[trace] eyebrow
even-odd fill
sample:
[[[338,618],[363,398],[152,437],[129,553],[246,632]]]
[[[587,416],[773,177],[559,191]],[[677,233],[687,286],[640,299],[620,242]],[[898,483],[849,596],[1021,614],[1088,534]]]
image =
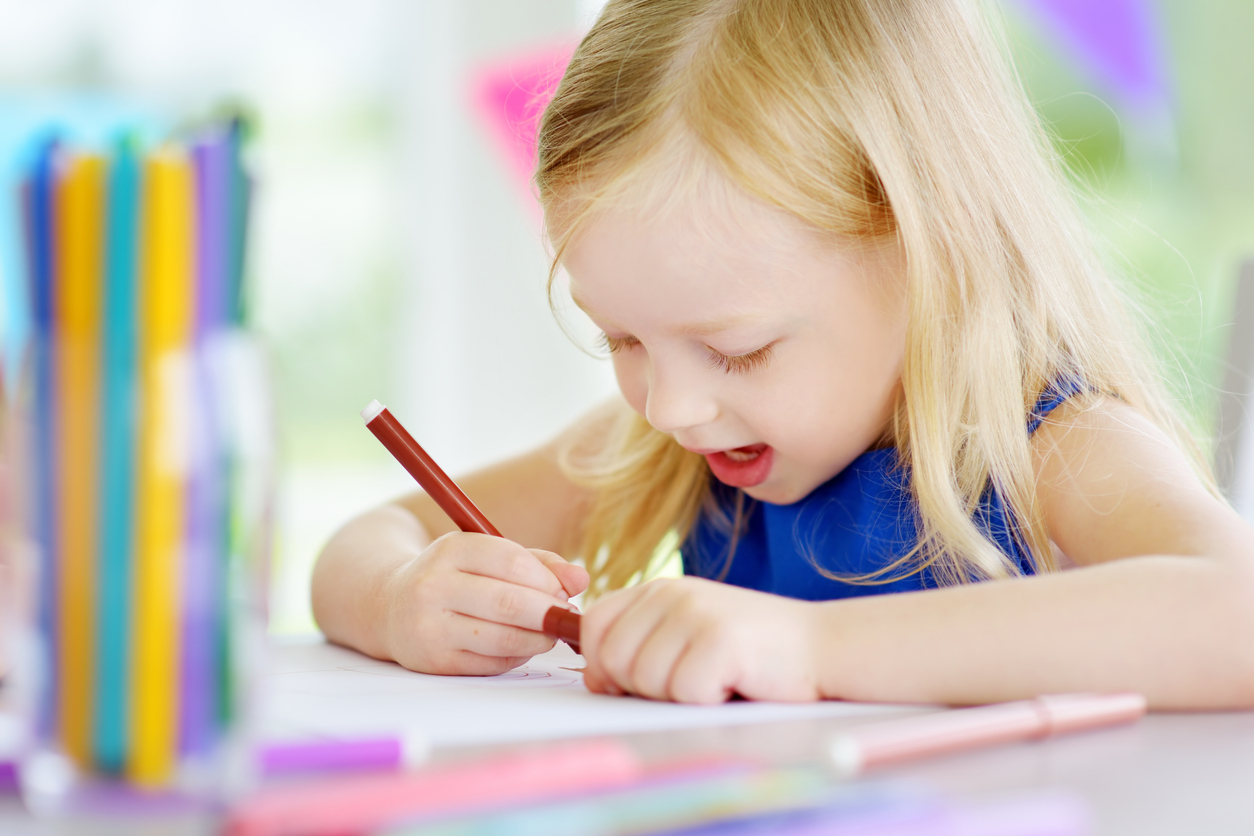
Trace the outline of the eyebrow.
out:
[[[704,336],[721,332],[729,331],[742,326],[756,324],[764,320],[761,315],[743,314],[683,326],[679,330],[684,333],[688,333],[700,336]]]
[[[752,314],[740,314],[707,321],[683,325],[676,329],[679,333],[689,334],[697,336],[705,336],[729,330],[748,324],[756,324],[763,320],[763,316]],[[592,311],[576,296],[572,292],[571,297],[576,306],[594,319],[601,319]]]

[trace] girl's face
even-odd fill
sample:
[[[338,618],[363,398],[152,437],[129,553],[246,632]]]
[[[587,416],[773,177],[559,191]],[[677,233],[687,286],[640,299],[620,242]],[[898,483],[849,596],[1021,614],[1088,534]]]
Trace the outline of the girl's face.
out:
[[[719,189],[716,198],[688,201],[682,209],[645,217],[626,208],[612,207],[595,216],[570,243],[565,260],[575,301],[604,332],[620,388],[628,403],[656,429],[671,435],[685,448],[706,456],[715,477],[757,499],[778,504],[794,503],[828,480],[885,436],[899,391],[906,323],[904,263],[897,246],[841,245],[792,218],[728,187]]]

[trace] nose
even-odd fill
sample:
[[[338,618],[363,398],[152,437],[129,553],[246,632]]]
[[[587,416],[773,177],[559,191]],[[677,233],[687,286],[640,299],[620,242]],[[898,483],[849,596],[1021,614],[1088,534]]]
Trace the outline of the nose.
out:
[[[664,368],[655,362],[650,371],[645,416],[651,426],[662,432],[673,433],[712,422],[718,417],[719,409],[717,401],[695,376],[684,375],[681,369],[673,367]]]

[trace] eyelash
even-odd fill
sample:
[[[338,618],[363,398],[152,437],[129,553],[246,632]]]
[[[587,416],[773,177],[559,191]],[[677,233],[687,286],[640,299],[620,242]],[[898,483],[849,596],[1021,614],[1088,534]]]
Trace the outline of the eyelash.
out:
[[[728,373],[745,374],[765,367],[770,362],[773,352],[773,344],[769,344],[756,350],[741,355],[729,356],[715,351],[711,348],[710,366]]]
[[[618,353],[619,351],[633,347],[639,343],[637,339],[630,337],[624,338],[610,337],[602,331],[597,340],[599,347],[604,351],[612,355]]]
[[[710,349],[709,366],[729,374],[744,374],[765,367],[772,358],[774,343],[741,355],[729,356]],[[598,339],[599,346],[611,355],[625,349],[629,349],[639,344],[638,340],[630,337],[622,338],[610,337],[603,332]]]

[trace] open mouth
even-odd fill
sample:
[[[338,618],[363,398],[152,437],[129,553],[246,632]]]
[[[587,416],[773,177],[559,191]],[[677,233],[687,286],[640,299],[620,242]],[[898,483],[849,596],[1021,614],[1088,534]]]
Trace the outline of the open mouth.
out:
[[[773,448],[766,444],[760,443],[707,454],[705,456],[713,474],[720,481],[732,487],[751,487],[762,483],[769,476],[773,459]]]
[[[742,463],[752,461],[760,456],[767,446],[763,444],[761,445],[754,445],[723,451],[725,456],[733,462]]]

